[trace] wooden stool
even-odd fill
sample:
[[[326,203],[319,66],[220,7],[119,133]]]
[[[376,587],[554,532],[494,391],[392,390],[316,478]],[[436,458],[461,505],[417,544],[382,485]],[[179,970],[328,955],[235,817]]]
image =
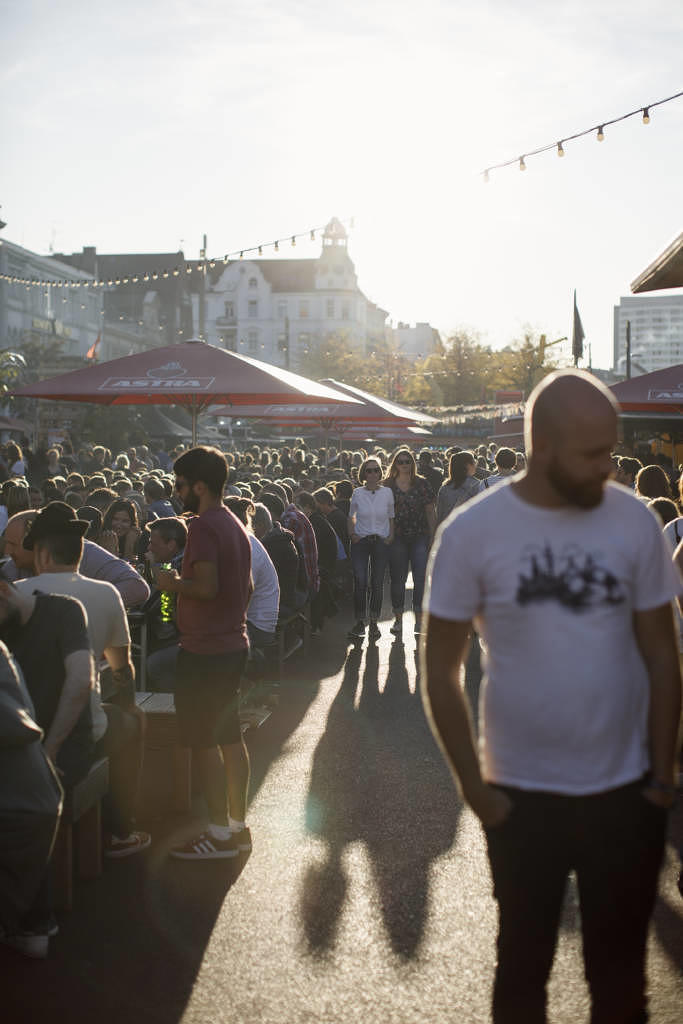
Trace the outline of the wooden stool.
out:
[[[168,812],[188,813],[191,808],[191,749],[179,746],[173,693],[136,693],[136,704],[144,711],[146,719],[145,751],[140,803],[142,815],[150,817],[159,817]]]

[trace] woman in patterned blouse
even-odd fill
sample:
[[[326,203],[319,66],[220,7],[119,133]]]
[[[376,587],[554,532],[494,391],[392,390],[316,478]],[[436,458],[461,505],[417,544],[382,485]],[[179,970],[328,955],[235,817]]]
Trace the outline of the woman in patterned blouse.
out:
[[[421,611],[428,551],[435,528],[435,494],[431,486],[425,478],[417,474],[415,459],[409,449],[400,449],[393,458],[385,484],[393,491],[395,504],[394,539],[390,549],[389,558],[392,608],[395,619],[390,631],[397,636],[401,636],[407,574],[410,568],[413,578],[412,605],[415,617],[415,633],[419,634],[421,626]]]

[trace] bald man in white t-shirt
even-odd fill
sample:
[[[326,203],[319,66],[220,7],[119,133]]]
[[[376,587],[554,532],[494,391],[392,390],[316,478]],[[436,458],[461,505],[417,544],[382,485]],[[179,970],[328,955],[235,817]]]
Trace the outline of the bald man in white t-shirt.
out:
[[[427,633],[424,650],[423,697],[436,736],[468,802],[484,826],[499,917],[498,958],[493,998],[493,1024],[537,1024],[546,1020],[546,982],[551,970],[567,878],[576,871],[581,909],[585,971],[592,998],[592,1024],[636,1024],[647,1019],[644,960],[647,933],[664,847],[667,811],[675,799],[674,762],[681,689],[671,603],[683,590],[654,517],[627,489],[609,481],[618,413],[611,394],[586,373],[567,372],[547,378],[532,396],[527,412],[528,470],[452,513],[439,530],[428,570]],[[477,755],[459,675],[473,621],[485,647],[480,747]]]

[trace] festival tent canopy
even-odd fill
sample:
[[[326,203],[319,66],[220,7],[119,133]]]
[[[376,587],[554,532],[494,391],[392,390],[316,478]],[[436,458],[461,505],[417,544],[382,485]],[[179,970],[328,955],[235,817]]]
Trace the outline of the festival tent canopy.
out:
[[[303,401],[309,404],[333,405],[337,403],[349,404],[355,400],[326,386],[275,366],[194,339],[176,345],[149,350],[66,373],[16,390],[13,394],[18,396],[113,405],[138,404],[183,406],[191,412],[193,443],[196,443],[198,414],[210,405],[222,402],[236,407],[256,403],[276,403],[286,405]]]

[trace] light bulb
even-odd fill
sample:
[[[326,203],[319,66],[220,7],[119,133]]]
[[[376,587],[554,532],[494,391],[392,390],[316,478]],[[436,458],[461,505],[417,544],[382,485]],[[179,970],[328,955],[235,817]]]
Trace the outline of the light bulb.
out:
[[[174,277],[178,277],[180,273],[179,269],[176,266],[173,271],[173,275]]]
[[[560,140],[557,144],[557,153],[558,157],[562,157],[566,154],[565,153],[562,142]]]
[[[262,247],[260,244],[258,247],[258,255],[261,256],[262,256]]]
[[[310,240],[313,241],[315,240],[315,230],[311,230],[310,235]]]
[[[292,235],[291,242],[292,247],[295,247],[296,245],[296,237]]]
[[[490,171],[486,170],[483,173],[483,182],[488,184],[489,180],[489,172]]]
[[[275,241],[274,246],[274,250],[275,252],[279,252],[279,242],[277,241]]]
[[[604,141],[604,126],[600,126],[598,129],[597,136],[597,141],[601,142]]]
[[[649,107],[644,107],[643,112],[642,123],[646,125],[650,123]]]
[[[526,169],[526,165],[524,160],[524,156],[521,156],[519,160],[519,167],[520,171],[525,171]]]

